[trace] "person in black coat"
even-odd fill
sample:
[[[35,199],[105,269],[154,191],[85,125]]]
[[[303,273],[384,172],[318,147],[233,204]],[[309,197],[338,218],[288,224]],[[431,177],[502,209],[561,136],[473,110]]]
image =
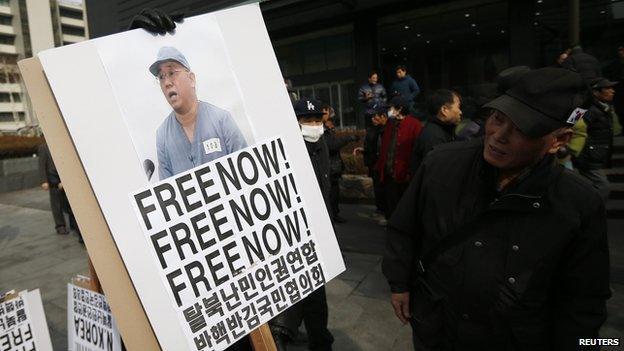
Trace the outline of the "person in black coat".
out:
[[[580,174],[587,178],[599,192],[605,202],[608,200],[610,190],[608,178],[599,170],[608,167],[611,158],[613,141],[613,122],[616,117],[612,103],[614,96],[614,87],[619,83],[610,81],[605,78],[596,78],[590,82],[594,98],[591,106],[583,118],[587,126],[587,138],[585,144],[578,157],[573,158],[573,164]]]
[[[621,82],[624,81],[624,46],[620,45],[617,49],[617,58],[610,63],[605,69],[605,75],[609,80]],[[613,102],[614,108],[619,120],[620,126],[623,127],[619,134],[624,137],[624,84],[618,84],[615,88],[615,94]]]
[[[588,53],[584,52],[580,45],[576,45],[571,50],[567,58],[561,63],[561,67],[572,70],[579,73],[587,83],[588,82],[598,77],[602,77],[602,72],[600,64],[596,57]]]
[[[441,145],[427,155],[389,222],[387,247],[381,268],[390,285],[392,306],[397,317],[404,323],[411,323],[415,350],[512,351],[579,350],[579,339],[595,339],[606,318],[606,300],[610,297],[609,276],[609,257],[605,206],[598,193],[581,177],[557,164],[554,155],[571,138],[571,127],[582,115],[588,99],[587,85],[578,73],[559,68],[542,68],[525,73],[505,94],[484,105],[492,111],[485,125],[485,138]]]
[[[82,237],[64,189],[59,175],[46,142],[39,145],[38,150],[39,168],[41,184],[42,189],[49,191],[51,208],[55,223],[55,227],[57,234],[68,234],[67,225],[64,214],[67,213],[69,217],[69,227],[77,233],[79,237],[79,241],[82,242]]]
[[[385,196],[383,190],[383,184],[380,180],[380,176],[374,167],[380,157],[381,145],[381,140],[385,126],[388,120],[387,111],[389,107],[385,104],[378,104],[373,107],[372,112],[371,124],[367,127],[365,136],[363,149],[355,150],[363,153],[364,164],[368,168],[369,174],[373,181],[373,189],[377,214],[382,215],[385,213]],[[384,223],[385,226],[385,218]]]
[[[299,326],[303,320],[308,336],[308,350],[314,350],[325,351],[330,350],[334,339],[327,327],[328,321],[328,309],[324,287],[320,287],[305,298],[273,319],[269,323],[278,351],[286,351],[289,343],[296,338]],[[294,108],[315,174],[327,208],[331,208],[329,194],[331,188],[329,177],[330,168],[329,151],[324,136],[322,102],[312,99],[302,98],[294,103]]]
[[[341,155],[341,149],[351,142],[355,142],[359,139],[356,135],[346,136],[337,136],[335,130],[334,117],[335,115],[333,109],[328,105],[324,105],[322,110],[323,112],[323,123],[325,128],[324,139],[327,144],[329,153],[330,167],[330,214],[334,223],[345,223],[347,220],[339,215],[340,185],[340,180],[344,171],[344,162]]]
[[[455,140],[455,128],[461,120],[462,113],[461,108],[461,99],[459,95],[452,91],[444,89],[440,89],[435,91],[428,97],[426,103],[429,117],[427,122],[415,144],[410,165],[414,174],[428,153],[437,145],[450,142]]]

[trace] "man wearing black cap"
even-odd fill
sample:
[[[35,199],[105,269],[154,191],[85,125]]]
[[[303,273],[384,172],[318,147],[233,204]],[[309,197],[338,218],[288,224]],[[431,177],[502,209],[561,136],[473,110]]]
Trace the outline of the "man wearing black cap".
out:
[[[327,328],[328,318],[328,309],[324,287],[321,287],[293,306],[270,321],[270,325],[278,351],[287,350],[288,343],[296,338],[299,326],[303,320],[308,336],[308,350],[330,350],[334,339],[331,333]],[[323,137],[324,132],[322,104],[319,100],[302,98],[294,103],[294,108],[312,165],[324,199],[326,207],[330,209],[329,196],[330,183],[329,174],[329,154],[328,147]]]
[[[609,195],[609,183],[607,177],[599,170],[608,166],[611,158],[613,139],[613,123],[616,117],[612,104],[615,90],[613,89],[619,82],[612,82],[605,78],[596,78],[589,83],[594,97],[593,102],[588,112],[583,118],[587,127],[587,137],[585,145],[578,157],[574,158],[574,165],[578,169],[580,174],[587,178],[599,192],[606,202]]]
[[[391,287],[393,307],[398,318],[412,326],[416,350],[578,350],[580,338],[597,338],[599,329],[606,318],[605,300],[609,298],[609,256],[604,202],[586,180],[554,163],[554,153],[570,139],[570,128],[586,111],[582,108],[588,99],[586,86],[578,73],[559,68],[544,68],[527,72],[501,96],[485,105],[491,112],[486,122],[484,138],[442,145],[428,154],[404,195],[389,223],[387,248],[382,267]]]

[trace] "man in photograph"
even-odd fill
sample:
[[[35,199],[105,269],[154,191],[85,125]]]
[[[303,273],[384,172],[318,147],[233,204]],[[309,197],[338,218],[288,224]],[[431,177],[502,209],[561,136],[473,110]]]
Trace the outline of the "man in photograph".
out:
[[[156,141],[158,161],[158,172],[160,180],[167,178],[247,147],[247,142],[237,126],[230,113],[209,103],[198,100],[196,93],[196,78],[183,54],[175,48],[166,46],[159,49],[156,61],[149,67],[149,71],[157,78],[164,96],[173,110],[166,118],[157,131]]]

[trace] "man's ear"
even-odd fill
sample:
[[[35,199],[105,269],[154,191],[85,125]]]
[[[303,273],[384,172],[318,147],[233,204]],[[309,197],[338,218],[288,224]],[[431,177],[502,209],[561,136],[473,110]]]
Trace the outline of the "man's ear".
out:
[[[443,104],[445,105],[442,105],[438,113],[440,117],[441,116],[446,117],[448,113],[449,109],[449,106],[447,104]]]
[[[548,153],[554,154],[562,147],[568,144],[571,139],[573,132],[571,128],[565,127],[557,130],[550,134],[549,138],[551,138],[551,145],[548,150]]]
[[[189,76],[192,82],[192,87],[195,88],[196,86],[196,78],[194,73],[192,72],[191,71]]]

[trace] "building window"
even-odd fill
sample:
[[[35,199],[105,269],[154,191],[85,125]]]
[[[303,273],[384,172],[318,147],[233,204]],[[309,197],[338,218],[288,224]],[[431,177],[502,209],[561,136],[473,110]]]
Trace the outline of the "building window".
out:
[[[83,20],[83,15],[82,11],[69,9],[60,6],[59,11],[60,17],[66,17],[74,19]]]
[[[9,6],[10,4],[10,0],[0,0],[0,6]]]
[[[305,97],[317,99],[324,103],[329,104],[334,110],[336,114],[337,126],[344,128],[356,127],[356,123],[354,105],[353,93],[354,85],[352,80],[348,81],[323,83],[306,86],[294,87],[294,90],[297,94],[298,98],[303,98]]]
[[[322,72],[324,71],[345,68],[353,67],[353,56],[352,35],[348,33],[332,36],[312,39],[294,43],[282,45],[275,48],[277,57],[284,75],[289,76]]]
[[[2,103],[11,102],[11,98],[9,94],[10,93],[6,93],[2,92],[1,94],[0,92],[0,103]],[[21,102],[21,95],[18,93],[12,93],[13,97],[13,102]]]
[[[0,36],[0,44],[10,45],[14,45],[14,37],[6,36]]]
[[[66,35],[82,36],[83,37],[85,36],[85,32],[84,28],[73,27],[67,26],[62,26],[62,33]]]
[[[3,25],[12,25],[12,17],[0,16],[0,24]]]
[[[11,122],[15,121],[15,117],[13,112],[0,112],[0,122]],[[16,115],[18,119],[18,121],[24,121],[25,117],[25,116],[24,112],[18,112]]]

